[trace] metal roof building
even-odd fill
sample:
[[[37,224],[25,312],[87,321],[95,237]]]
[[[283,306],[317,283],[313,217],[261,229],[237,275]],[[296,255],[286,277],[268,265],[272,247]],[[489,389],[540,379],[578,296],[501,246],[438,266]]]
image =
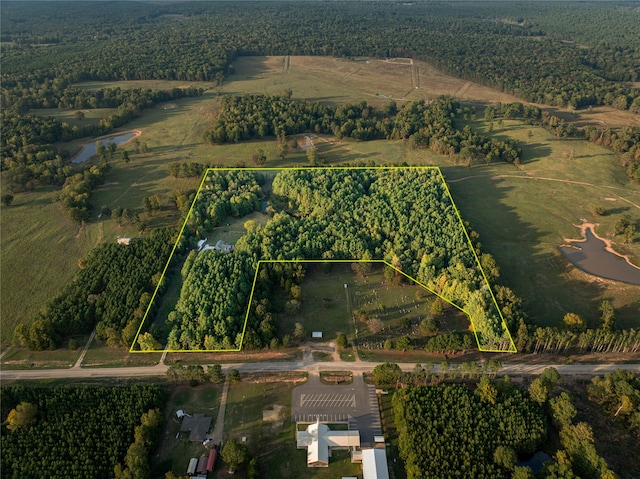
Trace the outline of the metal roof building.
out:
[[[383,449],[364,449],[362,452],[363,479],[389,479],[388,466],[387,467],[386,451]]]

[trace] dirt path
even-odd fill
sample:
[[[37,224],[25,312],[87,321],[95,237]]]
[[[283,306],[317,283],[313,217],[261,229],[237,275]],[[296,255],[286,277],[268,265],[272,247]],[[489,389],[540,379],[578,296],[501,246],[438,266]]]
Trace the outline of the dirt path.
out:
[[[73,369],[80,369],[83,360],[95,336],[96,332],[95,328],[91,334],[80,356],[72,368]]]
[[[221,399],[219,410],[215,425],[211,437],[213,440],[213,444],[220,444],[223,439],[224,425],[224,421],[226,409],[226,405],[229,385],[229,381],[227,379],[224,384]]]
[[[607,185],[599,185],[591,183],[564,179],[545,177],[540,177],[528,174],[524,175],[503,175],[482,174],[478,175],[472,175],[451,180],[446,179],[447,183],[455,183],[464,181],[469,179],[485,177],[490,177],[491,179],[504,178],[526,179],[558,182],[598,188],[605,188],[613,190],[620,190],[629,192],[630,190],[626,188]],[[630,204],[636,208],[640,209],[640,204],[635,203],[632,201],[619,195],[615,195],[620,199]]]
[[[135,186],[137,186],[138,182],[139,181],[143,179],[145,177],[141,177],[134,180],[134,181],[120,196],[113,201],[112,201],[111,205],[113,205],[122,198]]]
[[[158,364],[163,365],[165,364],[165,360],[167,355],[169,351],[168,347],[168,343],[165,347],[164,351]]]
[[[472,83],[471,82],[467,82],[463,85],[452,95],[453,97],[462,98],[463,96],[466,92],[472,85]]]

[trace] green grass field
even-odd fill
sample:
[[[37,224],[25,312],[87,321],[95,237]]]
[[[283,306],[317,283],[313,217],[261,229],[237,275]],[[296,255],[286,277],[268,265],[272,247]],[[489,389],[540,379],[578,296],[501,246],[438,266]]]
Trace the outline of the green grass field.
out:
[[[345,270],[345,265],[333,264],[330,272],[324,272],[321,266],[310,263],[307,267],[307,273],[301,286],[303,295],[301,310],[295,314],[279,314],[278,332],[282,335],[288,334],[292,336],[296,322],[300,322],[309,334],[313,331],[321,331],[323,335],[322,341],[334,340],[338,332],[342,332],[349,336],[353,336],[353,325],[346,293],[343,286],[344,282],[350,278],[349,272]]]
[[[77,261],[104,239],[99,224],[91,224],[82,228],[70,221],[58,205],[52,202],[56,193],[49,189],[34,192],[17,194],[12,205],[2,207],[0,216],[2,261],[0,263],[0,287],[2,292],[0,337],[3,347],[12,339],[14,326],[23,321],[30,322],[51,297],[59,293],[67,282],[71,281],[78,270]]]
[[[131,89],[136,88],[147,89],[170,90],[174,88],[185,88],[193,86],[198,88],[202,88],[206,90],[216,88],[216,84],[212,82],[196,82],[172,80],[128,80],[124,81],[91,81],[76,83],[73,87],[82,88],[88,90],[93,91],[105,88],[112,88],[119,87],[125,89]]]
[[[351,263],[333,263],[328,271],[322,265],[310,263],[307,267],[307,273],[301,286],[303,295],[301,310],[295,314],[279,314],[278,331],[283,335],[287,334],[292,335],[297,322],[301,323],[307,332],[319,331],[323,333],[322,341],[334,340],[338,332],[344,332],[350,340],[357,336],[359,350],[380,349],[385,339],[396,339],[407,334],[419,346],[426,337],[418,329],[420,321],[427,316],[435,296],[423,288],[407,280],[400,285],[392,285],[385,282],[382,265],[371,263],[369,272],[363,277],[358,276],[351,267]],[[468,317],[453,306],[445,305],[444,313],[438,318],[441,332],[468,331],[470,326]],[[367,325],[367,319],[380,318],[385,330],[372,334]],[[345,349],[342,353],[348,361],[355,359],[353,352]],[[316,360],[330,360],[322,356]],[[359,311],[364,311],[365,315],[355,314]],[[349,285],[345,290],[344,284]],[[410,325],[403,324],[408,321]]]
[[[76,338],[80,347],[74,350],[61,348],[54,351],[30,351],[19,348],[14,348],[10,350],[3,356],[0,364],[2,369],[8,370],[17,369],[33,369],[31,368],[46,369],[71,368],[76,362],[81,355],[82,349],[88,337]]]
[[[640,226],[640,187],[627,181],[618,156],[609,150],[583,141],[555,138],[542,129],[509,119],[501,128],[494,125],[493,135],[520,139],[525,153],[522,169],[506,164],[467,168],[452,166],[447,159],[425,150],[412,150],[402,141],[351,142],[326,137],[317,140],[320,157],[329,164],[362,160],[383,164],[395,162],[441,165],[461,214],[481,235],[482,248],[495,256],[502,271],[500,282],[511,287],[522,297],[531,320],[538,324],[558,324],[566,311],[573,311],[585,316],[592,325],[598,320],[597,304],[603,299],[612,299],[620,326],[639,326],[636,312],[640,309],[640,287],[595,281],[568,265],[557,249],[563,238],[576,238],[579,231],[573,226],[585,219],[599,223],[596,232],[606,238],[621,215],[628,214]],[[236,73],[220,88],[210,84],[201,84],[207,91],[204,96],[173,101],[170,110],[159,104],[125,126],[127,130],[139,129],[150,151],[143,155],[133,154],[129,166],[116,159],[105,184],[94,191],[91,201],[98,210],[101,205],[126,207],[137,213],[152,227],[178,224],[179,216],[168,204],[168,194],[176,188],[197,189],[199,178],[176,179],[167,175],[166,164],[172,161],[251,166],[251,154],[258,148],[264,149],[269,167],[309,164],[303,152],[290,153],[284,161],[276,160],[276,144],[273,140],[214,146],[204,143],[203,134],[218,108],[218,93],[281,93],[291,87],[294,98],[309,98],[332,104],[363,100],[381,104],[388,101],[374,94],[398,95],[411,89],[411,72],[403,65],[382,65],[376,70],[373,63],[293,56],[286,70],[282,57],[239,58],[235,64]],[[54,193],[44,188],[32,193],[16,193],[13,206],[3,208],[0,216],[2,259],[0,284],[2,291],[0,339],[4,348],[10,340],[15,323],[32,321],[36,313],[74,277],[77,261],[100,242],[137,234],[136,227],[118,226],[109,218],[93,221],[79,230],[52,201]],[[464,86],[465,82],[450,80],[420,64],[421,87],[405,99],[425,98]],[[189,84],[185,82],[88,82],[79,86],[96,89],[107,86],[170,88]],[[158,193],[163,198],[164,210],[150,218],[144,216],[142,204],[143,197]],[[640,237],[631,245],[622,245],[620,239],[613,237],[614,247],[640,263]],[[506,96],[472,86],[464,91],[488,101],[511,101]],[[473,121],[472,128],[487,132],[490,126],[486,120]],[[60,146],[74,152],[87,139]],[[597,218],[593,213],[596,206],[603,206],[608,214]]]
[[[89,348],[82,362],[82,367],[122,367],[145,366],[151,366],[156,364],[161,360],[162,353],[135,354],[129,353],[127,348],[115,348],[109,347],[102,341],[94,339]]]
[[[613,225],[623,214],[628,214],[636,224],[640,224],[640,187],[627,179],[616,155],[604,148],[581,141],[555,138],[542,129],[528,126],[516,121],[506,121],[503,131],[497,131],[498,136],[503,135],[521,140],[524,152],[524,162],[520,169],[510,165],[496,165],[468,170],[449,168],[444,169],[450,190],[462,215],[480,235],[483,248],[495,257],[502,273],[499,283],[508,285],[523,299],[525,308],[534,322],[541,325],[559,325],[565,312],[575,312],[583,316],[593,326],[597,325],[599,314],[597,308],[601,299],[610,299],[615,308],[619,326],[640,327],[637,311],[640,307],[640,287],[609,281],[599,281],[577,270],[560,254],[558,247],[567,238],[580,238],[578,225],[585,221],[597,223],[596,231],[600,236],[611,239],[616,250],[629,255],[636,264],[640,264],[640,239],[630,245],[623,245],[621,237],[613,237]],[[598,205],[605,209],[605,216],[598,216],[593,212]],[[529,144],[526,135],[530,129],[534,133]],[[487,128],[487,122],[479,122],[479,128]]]

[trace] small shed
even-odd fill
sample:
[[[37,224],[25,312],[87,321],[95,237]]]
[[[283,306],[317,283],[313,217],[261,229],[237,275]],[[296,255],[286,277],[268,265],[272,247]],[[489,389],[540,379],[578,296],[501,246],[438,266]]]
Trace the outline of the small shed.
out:
[[[187,475],[191,476],[195,474],[198,462],[198,458],[191,458],[189,462],[188,468],[187,471]]]
[[[117,243],[121,245],[130,245],[132,238],[128,238],[118,237],[117,239]]]
[[[202,455],[199,459],[197,464],[196,471],[197,474],[206,474],[207,470],[207,463],[208,459],[206,455]]]
[[[207,467],[206,468],[207,472],[213,471],[215,467],[215,464],[217,456],[217,451],[215,448],[210,451],[207,463]]]
[[[312,333],[312,338],[321,338],[323,337],[323,333],[320,331],[315,331],[313,332]]]

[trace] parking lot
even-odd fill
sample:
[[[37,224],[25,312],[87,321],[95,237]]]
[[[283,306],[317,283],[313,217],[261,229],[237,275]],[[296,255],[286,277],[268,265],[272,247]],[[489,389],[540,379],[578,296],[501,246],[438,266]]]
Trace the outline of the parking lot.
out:
[[[322,408],[326,407],[333,408],[344,408],[348,407],[355,408],[356,403],[355,394],[300,394],[300,408]]]
[[[368,444],[373,446],[373,436],[381,434],[381,426],[375,386],[365,384],[361,375],[354,375],[353,383],[349,385],[326,385],[321,383],[318,375],[310,375],[308,381],[303,385],[297,387],[293,390],[292,405],[292,421],[307,423],[315,422],[318,418],[322,422],[346,422],[351,430],[359,430],[363,446]]]

